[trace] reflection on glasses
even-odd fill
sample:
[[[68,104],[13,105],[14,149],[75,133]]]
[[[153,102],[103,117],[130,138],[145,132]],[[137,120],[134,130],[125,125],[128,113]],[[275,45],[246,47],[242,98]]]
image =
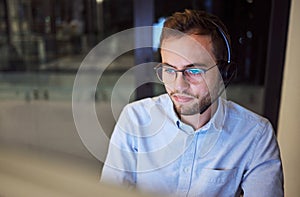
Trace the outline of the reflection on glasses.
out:
[[[156,72],[158,79],[162,82],[166,84],[174,82],[177,77],[177,73],[180,72],[182,73],[185,80],[190,83],[195,84],[199,83],[202,79],[203,75],[208,71],[218,65],[214,65],[206,69],[202,68],[196,67],[196,65],[189,65],[189,67],[181,70],[174,69],[174,67],[164,63],[160,63],[154,68]]]

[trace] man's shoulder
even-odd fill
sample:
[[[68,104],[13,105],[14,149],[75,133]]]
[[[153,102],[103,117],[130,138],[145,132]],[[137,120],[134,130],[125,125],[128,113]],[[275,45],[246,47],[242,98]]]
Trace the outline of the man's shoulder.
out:
[[[143,125],[144,126],[148,126],[152,124],[151,128],[155,125],[160,124],[161,126],[162,120],[166,120],[166,118],[174,119],[172,118],[176,115],[168,109],[172,109],[172,105],[169,103],[172,103],[167,95],[164,95],[166,94],[155,97],[142,99],[131,103],[125,106],[121,113],[117,123],[119,125],[124,125],[122,126],[124,129],[124,126],[130,128],[138,126],[138,128]]]
[[[168,95],[167,94],[163,94],[158,96],[146,98],[130,103],[125,107],[128,109],[148,109],[153,107],[154,106],[166,106],[170,104],[170,99]]]
[[[270,124],[269,120],[256,112],[252,111],[241,105],[235,102],[231,101],[225,101],[226,109],[226,113],[228,118],[232,120],[234,120],[238,122],[244,122],[248,124],[257,124],[263,127],[267,125],[265,124]]]

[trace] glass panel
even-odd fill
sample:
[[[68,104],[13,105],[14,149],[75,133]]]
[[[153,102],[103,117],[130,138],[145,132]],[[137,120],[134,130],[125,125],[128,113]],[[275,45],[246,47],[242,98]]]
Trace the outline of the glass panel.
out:
[[[53,159],[67,157],[67,165],[77,165],[77,161],[84,161],[89,166],[99,166],[99,161],[86,148],[77,129],[72,112],[72,97],[74,82],[79,67],[92,50],[102,41],[111,38],[107,50],[100,52],[113,56],[123,45],[135,45],[127,40],[114,39],[110,36],[127,29],[134,27],[134,12],[134,0],[129,0],[0,0],[0,131],[0,148],[5,145],[9,146],[14,145],[22,150],[34,150],[49,155],[54,155]],[[267,48],[267,41],[271,3],[271,0],[261,1],[243,0],[226,1],[200,0],[154,0],[154,10],[144,9],[145,13],[150,12],[154,13],[153,23],[148,25],[161,25],[166,17],[177,11],[181,11],[186,8],[203,9],[219,16],[226,24],[231,35],[233,56],[239,67],[238,76],[228,87],[227,97],[259,113],[263,111],[264,82]],[[136,99],[136,92],[132,91],[136,86],[137,76],[155,76],[154,73],[131,72],[131,68],[135,67],[136,62],[139,52],[130,50],[113,59],[104,69],[95,89],[91,89],[90,99],[95,102],[95,108],[99,122],[107,136],[111,134],[113,127],[122,107],[122,103],[114,103],[117,107],[115,113],[112,108],[112,95],[127,103]],[[165,92],[164,87],[158,81],[154,85],[145,86],[146,91],[153,91],[157,95]],[[155,48],[151,57],[144,60],[158,62],[160,58],[159,51]],[[88,78],[92,78],[99,70],[95,69],[95,73],[87,72]],[[94,172],[88,172],[89,176],[96,180],[95,176]],[[153,38],[159,38],[159,33],[153,32]],[[104,62],[95,60],[96,65]],[[90,90],[82,89],[83,94]],[[118,90],[115,89],[118,82]]]
[[[41,101],[49,103],[66,102],[71,103],[73,83],[78,69],[84,59],[97,44],[112,35],[134,26],[134,1],[126,0],[107,0],[101,1],[91,0],[87,1],[77,0],[72,1],[64,0],[60,1],[16,0],[10,1],[0,1],[0,63],[1,76],[0,83],[0,102],[15,101],[34,104]],[[182,10],[186,8],[203,9],[218,15],[228,27],[232,42],[233,60],[237,62],[239,68],[238,77],[228,88],[227,97],[261,114],[263,107],[265,64],[270,6],[267,2],[239,1],[230,2],[226,1],[215,2],[210,0],[190,1],[163,0],[165,1],[154,1],[154,10],[145,10],[145,12],[154,12],[153,25],[162,25],[165,18],[174,12]],[[95,93],[96,102],[110,102],[112,91],[118,79],[129,69],[135,66],[135,52],[131,51],[123,54],[116,58],[105,70]],[[120,46],[129,43],[122,43],[117,39],[111,41],[106,53],[113,54]],[[147,86],[154,89],[154,96],[164,92],[164,87],[155,82],[154,86]],[[154,49],[153,54],[153,60],[159,62],[160,58],[158,50]],[[135,87],[135,74],[132,74],[128,87]],[[159,32],[153,32],[154,39],[159,37]],[[135,95],[133,91],[129,100],[135,100]],[[114,118],[108,127],[111,128],[115,121]]]

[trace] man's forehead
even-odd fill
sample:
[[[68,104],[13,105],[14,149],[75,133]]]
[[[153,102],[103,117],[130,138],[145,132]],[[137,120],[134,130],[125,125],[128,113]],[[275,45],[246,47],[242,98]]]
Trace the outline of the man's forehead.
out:
[[[161,45],[164,46],[173,46],[175,47],[184,46],[182,45],[187,46],[191,48],[199,48],[203,47],[209,49],[212,45],[211,36],[209,35],[193,35],[183,34],[185,35],[173,36],[166,38],[163,40]]]
[[[210,36],[204,35],[196,35],[192,36],[186,35],[188,36],[174,37],[170,37],[164,40],[163,41],[161,47],[162,56],[172,54],[172,56],[181,56],[186,59],[190,59],[190,61],[194,61],[200,58],[204,61],[209,62],[214,60],[212,50],[212,45]]]

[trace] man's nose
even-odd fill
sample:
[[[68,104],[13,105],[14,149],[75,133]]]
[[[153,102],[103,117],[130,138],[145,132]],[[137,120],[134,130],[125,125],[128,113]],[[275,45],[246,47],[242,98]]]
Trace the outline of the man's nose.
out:
[[[189,86],[189,84],[186,80],[185,77],[182,72],[178,72],[176,77],[175,82],[174,84],[176,89],[180,91],[186,90]]]

